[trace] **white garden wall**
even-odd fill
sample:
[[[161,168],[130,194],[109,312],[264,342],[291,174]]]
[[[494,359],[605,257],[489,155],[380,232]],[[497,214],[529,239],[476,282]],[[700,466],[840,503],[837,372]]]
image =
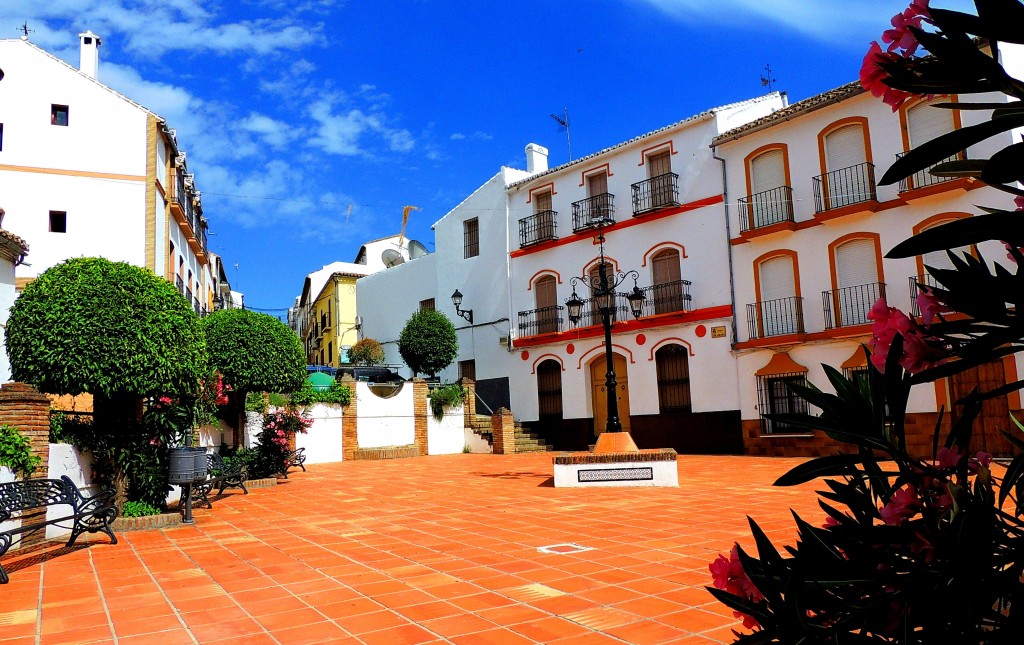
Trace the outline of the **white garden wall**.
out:
[[[427,432],[428,446],[428,454],[432,455],[443,454],[455,454],[463,452],[466,445],[463,405],[456,407],[445,407],[444,414],[439,421],[432,413],[428,414]]]
[[[358,414],[358,448],[373,448],[412,445],[415,440],[413,389],[411,382],[404,384],[398,392],[391,397],[383,398],[373,393],[368,383],[358,381],[355,385]]]
[[[314,420],[306,434],[300,433],[296,435],[296,448],[305,448],[306,464],[339,462],[343,460],[343,418],[342,407],[335,405],[317,404],[306,409],[306,413]]]

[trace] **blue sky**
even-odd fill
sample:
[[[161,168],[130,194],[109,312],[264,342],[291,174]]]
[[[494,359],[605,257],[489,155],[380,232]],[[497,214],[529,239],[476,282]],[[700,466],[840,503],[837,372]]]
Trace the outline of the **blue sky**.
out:
[[[430,225],[503,166],[525,167],[523,148],[532,141],[550,148],[552,166],[568,160],[565,138],[549,115],[569,109],[573,157],[579,157],[710,108],[763,93],[760,77],[769,63],[776,85],[796,101],[856,79],[866,47],[909,2],[878,0],[524,0],[513,2],[398,0],[5,0],[0,3],[0,37],[17,37],[16,27],[27,20],[33,42],[78,66],[77,33],[90,28],[103,38],[99,78],[169,120],[189,158],[211,227],[210,247],[225,258],[232,282],[253,309],[284,309],[300,291],[305,275],[334,260],[352,261],[362,242],[398,232],[403,205],[417,205],[406,234],[433,249]],[[935,0],[936,6],[965,9],[965,0]]]

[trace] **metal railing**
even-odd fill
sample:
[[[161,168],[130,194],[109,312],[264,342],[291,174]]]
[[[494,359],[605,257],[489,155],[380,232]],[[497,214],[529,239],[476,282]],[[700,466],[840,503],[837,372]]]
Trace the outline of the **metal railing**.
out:
[[[859,285],[823,291],[822,296],[825,325],[825,329],[865,324],[869,323],[868,314],[877,300],[885,297],[885,283],[869,283],[863,285]]]
[[[520,337],[533,336],[542,334],[559,332],[563,330],[563,323],[562,312],[565,307],[556,305],[533,310],[518,312],[518,328]]]
[[[768,226],[782,222],[793,221],[792,189],[788,186],[782,186],[758,193],[745,198],[738,198],[740,217],[740,228],[741,232]]]
[[[899,185],[899,192],[901,193],[954,180],[956,177],[950,177],[938,176],[930,174],[930,170],[936,166],[942,163],[959,160],[966,159],[966,152],[961,152],[948,157],[925,169],[919,171],[908,177],[901,179]],[[897,159],[904,157],[907,153],[904,152],[896,154]]]
[[[572,203],[572,216],[574,233],[600,224],[614,222],[614,195],[607,193],[602,193]]]
[[[179,292],[184,293],[185,288],[184,286],[184,282],[180,275],[175,275],[175,286]]]
[[[579,326],[603,325],[602,313],[595,297],[584,299],[584,304],[581,310],[581,315]],[[625,293],[615,293],[614,302],[610,312],[610,321],[614,323],[619,320],[626,320],[629,314],[629,308],[628,301]]]
[[[193,299],[193,306],[196,313],[199,314],[201,313],[201,308],[200,303],[198,299]]]
[[[547,241],[556,239],[557,212],[552,210],[545,210],[519,220],[520,248]]]
[[[748,336],[751,339],[790,334],[804,334],[803,303],[802,297],[790,297],[747,304]]]
[[[837,170],[813,178],[813,188],[816,212],[820,212],[862,202],[876,200],[874,169],[873,163],[866,162]]]
[[[911,312],[914,317],[921,317],[921,312],[917,300],[918,295],[922,292],[918,288],[918,284],[931,287],[943,288],[934,277],[929,274],[913,276],[908,278],[910,292],[911,306]],[[943,309],[940,313],[946,314],[954,310],[949,309]]]
[[[631,185],[634,216],[662,208],[679,205],[678,198],[678,175],[674,173],[666,173]]]
[[[662,284],[657,284],[639,289],[645,295],[645,300],[641,310],[641,317],[678,312],[690,311],[691,297],[689,290],[691,282],[687,280],[679,280]],[[619,294],[623,299],[628,294]]]
[[[184,293],[184,294],[186,298],[190,303],[193,299],[193,293],[191,289],[186,289]]]

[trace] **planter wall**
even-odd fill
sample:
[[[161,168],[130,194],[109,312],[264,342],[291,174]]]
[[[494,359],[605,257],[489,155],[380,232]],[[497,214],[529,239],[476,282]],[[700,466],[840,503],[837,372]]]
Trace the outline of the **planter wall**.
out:
[[[439,420],[435,418],[432,412],[428,412],[427,425],[427,438],[428,454],[432,455],[443,454],[455,454],[462,453],[466,444],[463,406],[444,406],[444,416]]]
[[[386,398],[380,397],[372,391],[368,383],[359,382],[355,384],[355,395],[358,400],[358,448],[374,448],[415,444],[414,404],[412,383],[407,383],[394,395]]]
[[[343,417],[342,408],[336,405],[316,404],[306,409],[306,413],[314,420],[306,434],[300,433],[295,435],[296,448],[305,448],[306,464],[339,462],[343,460]]]

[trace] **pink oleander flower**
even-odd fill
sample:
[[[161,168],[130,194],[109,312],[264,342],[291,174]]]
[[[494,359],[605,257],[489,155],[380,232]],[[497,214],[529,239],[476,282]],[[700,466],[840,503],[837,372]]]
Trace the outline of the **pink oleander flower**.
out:
[[[889,77],[888,73],[880,65],[901,59],[898,54],[891,52],[883,52],[880,45],[876,42],[872,42],[868,52],[864,57],[860,73],[860,81],[863,88],[877,98],[881,98],[883,102],[892,107],[892,111],[896,112],[899,108],[911,95],[907,92],[890,87],[884,83],[884,79]]]
[[[1015,210],[1020,211],[1024,211],[1024,196],[1018,194],[1014,199]]]
[[[976,455],[975,459],[978,464],[983,467],[988,468],[992,462],[993,456],[992,454],[984,451],[979,451]]]
[[[170,397],[166,396],[161,396],[158,398],[158,402],[162,405],[169,405],[172,403],[172,399]]]
[[[924,288],[919,293],[917,297],[917,304],[921,313],[922,319],[925,325],[931,325],[937,315],[941,313],[944,308],[943,304],[935,295],[931,288]]]
[[[884,524],[897,526],[901,524],[915,514],[920,504],[920,500],[913,485],[908,484],[895,492],[888,503],[879,511]]]
[[[957,467],[962,459],[963,455],[956,445],[951,448],[943,447],[938,450],[936,457],[938,466],[945,469],[953,469]]]
[[[823,524],[822,523],[822,528],[827,529],[840,525],[840,522],[830,515],[826,517],[826,518]]]
[[[893,307],[888,307],[884,298],[880,298],[872,308],[867,317],[872,321],[872,339],[867,342],[872,352],[871,362],[879,372],[884,374],[886,361],[892,342],[898,333],[903,339],[903,353],[899,362],[904,369],[912,373],[918,373],[941,362],[946,357],[935,343],[936,339],[927,337],[923,333],[905,313]]]
[[[734,595],[745,598],[756,603],[765,598],[748,577],[739,559],[738,553],[739,545],[734,544],[729,557],[720,555],[708,566],[713,578],[713,583],[716,588],[724,590]],[[734,617],[742,619],[744,628],[751,629],[760,627],[758,621],[753,617],[738,611],[734,611]]]
[[[906,57],[913,57],[920,45],[915,35],[910,31],[909,27],[921,28],[922,22],[931,22],[928,7],[928,0],[915,0],[908,8],[891,19],[891,24],[893,28],[885,31],[882,36],[882,41],[888,44],[887,52],[902,50],[902,55]]]

